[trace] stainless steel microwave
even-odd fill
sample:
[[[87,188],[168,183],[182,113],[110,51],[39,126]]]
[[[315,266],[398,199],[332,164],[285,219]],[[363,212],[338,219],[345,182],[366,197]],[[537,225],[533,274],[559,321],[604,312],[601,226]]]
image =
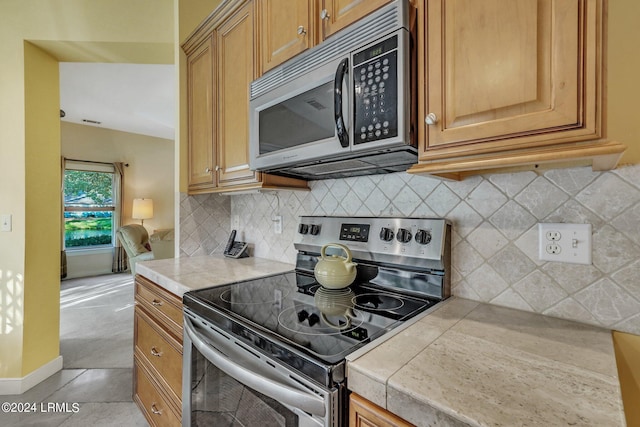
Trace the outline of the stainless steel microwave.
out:
[[[250,165],[252,169],[286,176],[308,179],[322,179],[403,171],[417,162],[417,152],[412,130],[415,114],[411,100],[412,79],[409,1],[396,0],[332,36],[321,44],[277,67],[253,82],[250,87]]]

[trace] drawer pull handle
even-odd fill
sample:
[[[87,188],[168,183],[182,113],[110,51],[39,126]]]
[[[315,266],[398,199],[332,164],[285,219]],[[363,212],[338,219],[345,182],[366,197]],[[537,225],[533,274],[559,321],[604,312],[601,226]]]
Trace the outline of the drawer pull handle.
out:
[[[162,414],[162,411],[158,409],[155,403],[151,405],[151,411],[153,414],[160,415]]]
[[[160,357],[162,356],[162,352],[158,352],[158,350],[154,347],[152,347],[150,351],[150,352],[153,356]]]
[[[152,305],[155,306],[162,306],[163,304],[163,302],[159,300],[155,299],[152,301]]]

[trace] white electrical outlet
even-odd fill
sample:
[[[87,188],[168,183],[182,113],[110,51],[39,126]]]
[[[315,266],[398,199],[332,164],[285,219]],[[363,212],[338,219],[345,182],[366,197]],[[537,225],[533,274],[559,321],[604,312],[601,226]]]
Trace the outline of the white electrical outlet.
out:
[[[239,215],[232,215],[231,228],[236,230],[239,229],[240,223],[239,219]]]
[[[540,260],[583,264],[591,264],[592,260],[592,224],[541,223],[539,225],[539,256]]]
[[[283,220],[282,216],[280,215],[276,215],[273,219],[274,229],[274,233],[277,234],[282,234]]]

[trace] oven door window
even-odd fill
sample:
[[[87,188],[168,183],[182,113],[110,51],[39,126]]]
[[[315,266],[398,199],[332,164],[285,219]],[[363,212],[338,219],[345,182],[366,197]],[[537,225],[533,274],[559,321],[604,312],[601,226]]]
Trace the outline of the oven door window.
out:
[[[278,103],[259,112],[259,155],[292,148],[312,142],[333,138],[336,132],[335,128],[334,105],[334,82],[332,80],[321,85]]]
[[[337,419],[339,407],[337,401],[341,394],[339,388],[328,390],[313,384],[306,378],[249,348],[236,337],[210,325],[201,319],[185,315],[184,327],[183,380],[183,425],[199,426],[212,425],[275,427],[333,427],[332,420]]]
[[[295,427],[300,426],[299,417],[286,407],[277,401],[262,394],[246,386],[227,375],[215,366],[197,351],[194,351],[192,357],[192,388],[191,403],[192,407],[191,416],[192,426],[269,426]]]

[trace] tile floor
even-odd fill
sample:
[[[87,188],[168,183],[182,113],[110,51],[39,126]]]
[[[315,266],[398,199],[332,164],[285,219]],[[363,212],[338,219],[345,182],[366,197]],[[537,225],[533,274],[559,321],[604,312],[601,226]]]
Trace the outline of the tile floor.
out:
[[[55,427],[147,426],[148,424],[132,399],[133,333],[133,280],[130,274],[117,274],[88,278],[66,280],[61,283],[60,351],[63,358],[63,369],[46,380],[21,395],[9,396],[0,396],[0,401],[28,403],[35,406],[36,412],[32,413],[10,414],[0,413],[0,426],[23,427],[38,426]]]

